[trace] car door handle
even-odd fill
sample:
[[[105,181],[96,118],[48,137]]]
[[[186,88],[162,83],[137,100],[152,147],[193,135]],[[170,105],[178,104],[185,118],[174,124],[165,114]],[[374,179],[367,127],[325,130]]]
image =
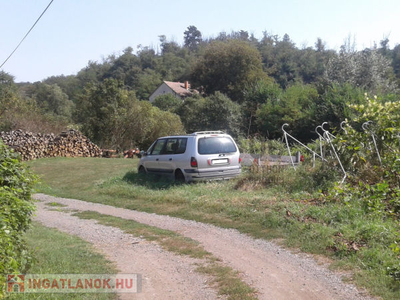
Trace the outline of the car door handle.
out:
[[[169,161],[172,161],[172,158],[169,158]]]
[[[157,161],[159,161],[158,157],[156,160]]]

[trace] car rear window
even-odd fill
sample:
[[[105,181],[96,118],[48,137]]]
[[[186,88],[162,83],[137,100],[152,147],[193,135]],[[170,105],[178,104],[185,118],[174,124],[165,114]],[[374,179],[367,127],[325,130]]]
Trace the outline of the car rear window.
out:
[[[205,137],[198,140],[198,153],[201,154],[210,154],[227,153],[236,152],[237,150],[235,145],[231,138],[227,137]]]

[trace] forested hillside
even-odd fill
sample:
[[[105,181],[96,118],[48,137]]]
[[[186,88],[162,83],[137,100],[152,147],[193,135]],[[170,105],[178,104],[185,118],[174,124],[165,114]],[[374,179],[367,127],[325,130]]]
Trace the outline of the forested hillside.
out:
[[[333,128],[346,118],[351,119],[352,115],[345,103],[364,104],[365,93],[396,101],[400,84],[400,44],[390,49],[388,39],[382,40],[374,47],[356,51],[349,38],[338,51],[327,49],[322,39],[317,39],[314,47],[300,47],[294,44],[286,33],[282,38],[265,32],[260,40],[245,31],[227,33],[223,32],[212,38],[202,38],[201,32],[194,26],[189,26],[184,32],[184,45],[167,40],[165,36],[160,36],[161,49],[157,51],[150,47],[140,46],[135,50],[129,47],[100,61],[91,61],[75,75],[50,77],[35,83],[15,83],[12,74],[0,72],[0,131],[19,129],[45,133],[58,132],[67,127],[79,129],[101,147],[124,148],[134,146],[147,147],[156,136],[200,130],[225,130],[237,137],[259,136],[272,139],[282,137],[280,129],[283,123],[289,123],[293,134],[304,142],[316,138],[314,128],[326,120]],[[190,81],[191,87],[199,90],[199,94],[181,101],[169,96],[161,96],[152,105],[148,100],[150,94],[164,81]]]

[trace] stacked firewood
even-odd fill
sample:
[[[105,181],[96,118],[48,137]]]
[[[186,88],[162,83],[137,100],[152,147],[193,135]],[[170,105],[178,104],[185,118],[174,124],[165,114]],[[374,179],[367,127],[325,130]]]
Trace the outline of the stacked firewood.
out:
[[[4,143],[20,153],[23,160],[31,160],[46,157],[55,157],[59,156],[68,157],[99,157],[102,153],[100,148],[94,144],[86,137],[78,131],[72,129],[63,132],[57,136],[53,134],[37,134],[20,130],[8,132],[0,132],[0,137],[4,142]]]

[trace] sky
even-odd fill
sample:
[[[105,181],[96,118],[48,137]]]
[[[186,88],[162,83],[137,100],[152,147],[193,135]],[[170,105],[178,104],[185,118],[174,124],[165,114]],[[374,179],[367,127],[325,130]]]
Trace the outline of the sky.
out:
[[[139,45],[159,48],[159,36],[163,35],[179,44],[183,44],[183,33],[188,26],[195,25],[201,32],[203,37],[216,37],[218,33],[245,30],[260,40],[264,31],[282,37],[286,32],[298,48],[315,45],[317,38],[321,38],[329,49],[337,50],[350,35],[355,41],[358,50],[372,46],[385,38],[389,38],[391,48],[400,43],[400,1],[396,0],[287,0],[283,1],[275,0],[204,0],[200,1],[164,0],[55,0],[18,49],[2,68],[1,70],[14,76],[16,82],[37,82],[52,76],[73,75],[86,67],[89,61],[101,61],[109,55],[120,55],[125,48],[130,47],[136,50]],[[4,62],[28,31],[51,0],[0,0],[0,65]]]

